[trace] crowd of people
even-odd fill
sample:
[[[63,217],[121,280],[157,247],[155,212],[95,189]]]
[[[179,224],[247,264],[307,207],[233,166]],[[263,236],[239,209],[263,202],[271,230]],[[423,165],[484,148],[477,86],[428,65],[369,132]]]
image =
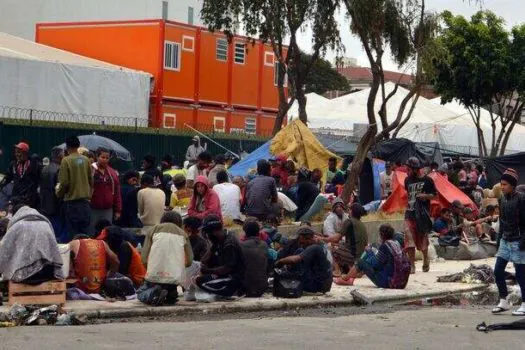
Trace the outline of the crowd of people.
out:
[[[94,154],[82,148],[77,136],[66,138],[65,149],[53,148],[49,164],[43,165],[37,158],[29,156],[29,144],[22,142],[15,146],[15,156],[0,186],[12,185],[10,205],[6,217],[0,220],[0,272],[5,280],[27,283],[70,277],[75,279],[77,292],[89,294],[104,292],[116,274],[129,280],[140,301],[152,305],[174,304],[179,298],[179,291],[183,289],[185,300],[196,300],[201,293],[218,299],[240,295],[259,297],[268,291],[277,271],[290,271],[298,276],[303,291],[314,293],[327,293],[333,285],[353,285],[356,279],[366,275],[379,288],[404,288],[415,271],[416,249],[423,253],[423,273],[430,269],[428,232],[435,231],[445,242],[493,239],[501,242],[495,271],[502,300],[494,312],[502,312],[509,309],[506,299],[508,293],[501,276],[508,262],[515,262],[518,282],[525,289],[525,225],[524,196],[516,191],[518,174],[508,169],[501,181],[503,195],[498,206],[486,207],[480,219],[475,211],[456,200],[434,222],[430,217],[430,202],[439,195],[429,172],[446,170],[432,165],[426,171],[417,158],[410,158],[406,164],[387,165],[381,176],[381,197],[386,200],[392,193],[394,169],[408,173],[404,185],[409,198],[405,214],[405,233],[397,232],[388,224],[380,225],[378,242],[369,241],[371,234],[361,220],[367,213],[356,195],[346,202],[339,198],[348,173],[339,168],[337,158],[329,158],[326,170],[299,168],[284,153],[270,160],[259,159],[256,169],[245,176],[231,176],[228,170],[233,160],[230,154],[212,156],[195,136],[186,153],[187,170],[175,168],[167,155],[158,167],[155,156],[144,156],[141,171],[131,170],[120,174],[110,166],[111,150],[99,148]],[[453,182],[457,171],[458,186],[468,192],[475,178],[477,189],[486,179],[484,173],[472,168],[468,171],[458,165],[444,172]],[[292,239],[279,232],[279,224],[287,218],[300,224]],[[71,264],[67,277],[62,270],[63,261],[57,243],[69,244]],[[313,219],[325,222],[318,233],[310,223]],[[238,224],[240,233],[230,228]],[[517,312],[525,313],[525,303]],[[332,208],[324,215],[329,203]]]

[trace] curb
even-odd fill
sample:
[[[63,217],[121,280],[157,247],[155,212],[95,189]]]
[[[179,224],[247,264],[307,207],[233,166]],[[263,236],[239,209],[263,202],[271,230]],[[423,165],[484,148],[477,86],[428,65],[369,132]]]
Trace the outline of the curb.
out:
[[[218,304],[198,304],[190,306],[140,307],[125,309],[110,309],[87,311],[82,309],[78,310],[73,309],[67,310],[91,319],[109,319],[143,317],[182,316],[201,314],[207,315],[216,314],[230,314],[248,312],[256,312],[284,310],[306,308],[335,307],[344,307],[375,304],[408,302],[424,298],[439,297],[444,297],[449,295],[467,293],[475,291],[481,291],[487,289],[488,285],[476,285],[471,288],[467,288],[460,291],[432,292],[399,296],[388,296],[372,299],[368,299],[359,294],[357,289],[350,292],[352,297],[346,298],[316,299],[317,297],[308,300],[294,299],[279,299],[268,302],[259,301],[252,304],[240,304],[234,302]]]

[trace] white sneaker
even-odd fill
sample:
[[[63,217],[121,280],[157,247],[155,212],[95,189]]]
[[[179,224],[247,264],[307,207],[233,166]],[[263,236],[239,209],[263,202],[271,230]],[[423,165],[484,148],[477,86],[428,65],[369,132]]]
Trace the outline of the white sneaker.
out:
[[[512,313],[513,316],[525,316],[525,303],[522,303],[520,308],[517,310],[513,312]]]
[[[496,308],[492,309],[492,313],[495,314],[497,314],[505,312],[509,310],[510,308],[510,306],[507,300],[508,299],[500,299],[500,301]]]
[[[195,301],[197,300],[196,298],[195,291],[195,287],[196,286],[192,285],[184,292],[184,301]]]

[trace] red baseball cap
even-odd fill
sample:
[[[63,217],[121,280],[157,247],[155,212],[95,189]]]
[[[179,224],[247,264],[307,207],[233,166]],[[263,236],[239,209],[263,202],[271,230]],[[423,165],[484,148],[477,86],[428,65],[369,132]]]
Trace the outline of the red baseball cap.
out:
[[[14,146],[16,148],[21,150],[25,152],[29,152],[29,148],[30,149],[28,144],[24,142],[20,142]]]

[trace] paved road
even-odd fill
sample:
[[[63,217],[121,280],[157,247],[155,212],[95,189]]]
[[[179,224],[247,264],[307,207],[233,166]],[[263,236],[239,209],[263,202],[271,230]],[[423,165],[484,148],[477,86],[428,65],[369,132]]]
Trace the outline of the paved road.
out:
[[[525,349],[525,331],[501,331],[485,334],[477,332],[474,328],[480,321],[499,322],[515,320],[509,316],[489,316],[486,310],[472,308],[462,309],[420,308],[415,310],[371,315],[358,315],[338,317],[294,317],[250,319],[234,319],[217,321],[103,324],[80,327],[25,327],[5,329],[0,329],[0,349],[30,350],[35,349],[123,349],[127,350],[140,349],[322,349],[436,349],[442,350],[469,349]]]

